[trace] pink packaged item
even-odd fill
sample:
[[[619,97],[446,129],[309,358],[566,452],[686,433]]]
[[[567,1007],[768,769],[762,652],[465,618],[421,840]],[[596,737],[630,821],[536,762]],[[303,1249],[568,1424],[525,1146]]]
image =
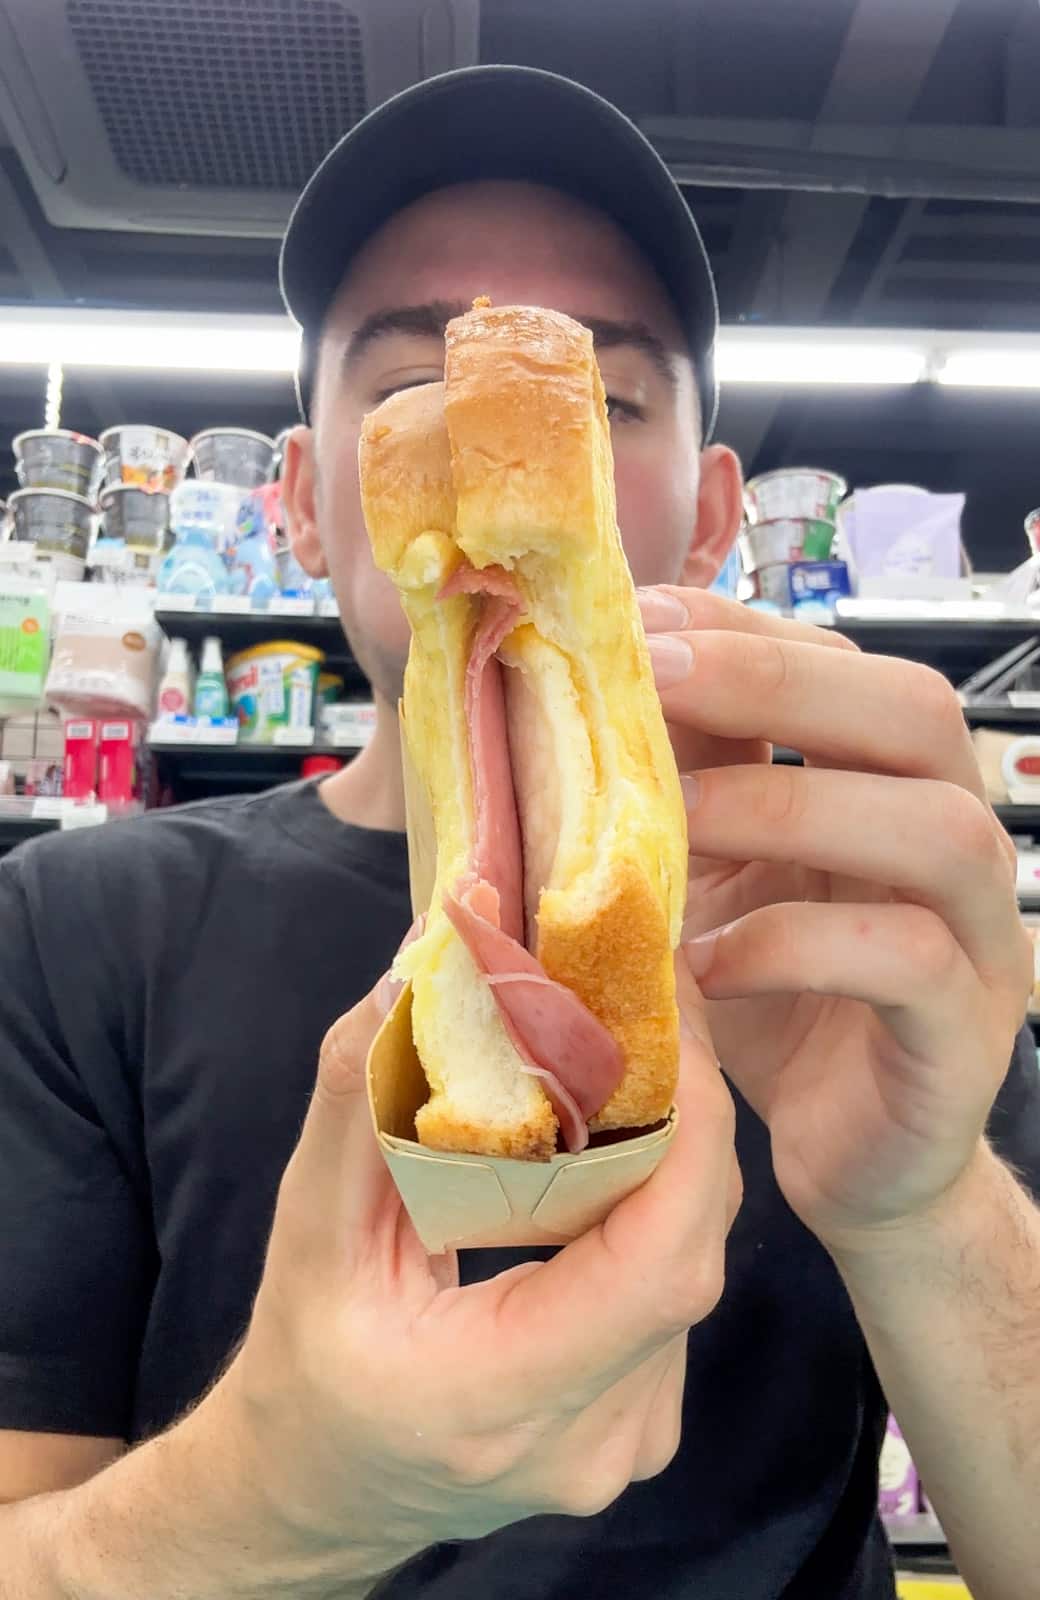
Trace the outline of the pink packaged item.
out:
[[[69,719],[65,726],[64,775],[64,797],[72,800],[92,803],[96,798],[97,775],[98,723],[92,718]]]
[[[147,718],[151,710],[160,637],[157,626],[151,620],[130,621],[114,616],[68,614],[60,619],[45,690],[46,700],[72,715]]]
[[[917,1515],[919,1508],[919,1479],[906,1443],[896,1420],[890,1415],[880,1458],[880,1484],[879,1507],[883,1518],[889,1521],[900,1521]]]
[[[141,799],[141,776],[139,753],[142,735],[142,724],[129,720],[102,721],[99,726],[99,764],[98,799],[112,809],[120,809],[136,803]]]

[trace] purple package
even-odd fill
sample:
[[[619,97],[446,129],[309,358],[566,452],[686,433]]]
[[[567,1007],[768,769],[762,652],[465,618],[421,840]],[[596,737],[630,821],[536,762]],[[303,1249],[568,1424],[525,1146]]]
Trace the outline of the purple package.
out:
[[[908,1448],[897,1422],[890,1415],[880,1458],[880,1486],[879,1505],[882,1516],[888,1520],[899,1521],[917,1515],[919,1506],[919,1479]]]

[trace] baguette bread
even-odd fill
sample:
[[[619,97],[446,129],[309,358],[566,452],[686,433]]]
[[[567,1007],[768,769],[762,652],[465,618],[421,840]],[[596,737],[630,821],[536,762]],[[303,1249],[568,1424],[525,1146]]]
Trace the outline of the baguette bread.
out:
[[[402,697],[408,756],[432,818],[438,851],[425,933],[399,955],[394,972],[412,983],[412,1034],[431,1092],[416,1118],[417,1138],[429,1147],[542,1161],[600,1131],[648,1127],[668,1114],[675,1088],[679,1040],[672,957],[683,917],[687,861],[685,813],[629,572],[617,531],[610,439],[602,384],[588,331],[558,312],[479,305],[447,326],[445,381],[397,393],[366,418],[360,448],[362,500],[374,558],[396,583],[413,632]]]

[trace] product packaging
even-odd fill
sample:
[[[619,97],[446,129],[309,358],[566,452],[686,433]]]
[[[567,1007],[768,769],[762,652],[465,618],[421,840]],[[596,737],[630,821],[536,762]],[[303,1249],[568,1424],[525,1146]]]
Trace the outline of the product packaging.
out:
[[[187,441],[177,434],[148,425],[122,425],[107,429],[100,435],[100,442],[105,454],[105,477],[108,485],[123,484],[169,493],[180,482],[186,466],[188,447]]]
[[[228,716],[229,704],[220,638],[208,637],[204,640],[199,673],[195,683],[194,700],[194,716],[213,720],[221,720]]]
[[[283,640],[254,647],[232,656],[227,663],[226,679],[232,707],[239,720],[241,743],[272,744],[279,737],[287,738],[291,729],[309,736],[312,729],[316,682],[325,653],[310,646]]]
[[[63,791],[66,798],[79,802],[92,803],[96,800],[99,723],[94,718],[75,718],[66,722],[63,779]]]
[[[880,1458],[880,1489],[879,1508],[883,1517],[891,1521],[905,1520],[918,1514],[919,1502],[919,1479],[907,1445],[895,1418],[890,1416]]]
[[[795,615],[809,616],[808,607],[820,608],[832,615],[838,600],[849,597],[851,590],[848,568],[843,561],[798,561],[790,564],[789,575],[792,609]]]
[[[931,494],[914,486],[884,485],[869,489],[860,489],[843,505],[839,521],[845,548],[859,584],[868,579],[932,579],[957,580],[962,572],[961,518],[965,502],[964,494]]]
[[[0,715],[16,713],[40,701],[47,672],[50,646],[50,605],[47,591],[30,581],[10,579],[0,594]]]
[[[66,430],[54,429],[23,432],[13,439],[12,444],[19,484],[27,488],[49,488],[69,491],[92,501],[96,496],[104,465],[104,453],[98,442],[87,436]]]
[[[16,490],[7,501],[13,525],[12,537],[19,542],[35,544],[38,551],[84,559],[92,536],[94,524],[94,510],[92,502],[84,496],[61,489],[26,489]]]
[[[427,1149],[415,1139],[414,1115],[428,1097],[428,1087],[411,1036],[411,983],[406,983],[371,1046],[366,1066],[370,1112],[379,1146],[425,1249],[436,1254],[448,1248],[562,1245],[602,1221],[617,1203],[643,1183],[660,1162],[674,1134],[678,1116],[674,1109],[663,1125],[634,1137],[536,1163]],[[399,705],[404,765],[412,907],[416,914],[426,911],[432,894],[436,863],[435,835],[428,801],[408,753],[403,710]]]
[[[67,613],[60,618],[45,691],[48,701],[70,714],[146,718],[151,710],[160,635],[157,625],[143,617],[128,624],[126,617]]]
[[[142,797],[142,776],[139,755],[142,736],[141,723],[123,719],[114,721],[102,720],[98,726],[98,782],[97,799],[113,810],[120,810],[139,803]]]
[[[753,524],[787,518],[804,519],[834,523],[838,507],[848,488],[842,476],[823,469],[808,467],[782,467],[757,476],[746,482],[744,497],[748,521]]]
[[[242,489],[258,489],[268,480],[274,453],[274,441],[266,435],[240,428],[215,428],[196,434],[191,441],[190,449],[196,475],[203,481],[233,484]]]
[[[192,668],[186,640],[174,637],[171,641],[164,671],[157,691],[157,718],[161,721],[190,715],[192,708]]]

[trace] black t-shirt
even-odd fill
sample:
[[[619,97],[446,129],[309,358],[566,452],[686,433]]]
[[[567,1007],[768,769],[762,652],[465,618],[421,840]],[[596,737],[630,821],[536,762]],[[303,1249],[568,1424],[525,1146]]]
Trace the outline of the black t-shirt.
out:
[[[303,1124],[323,1032],[384,970],[410,919],[404,836],[345,826],[329,815],[313,785],[298,785],[251,799],[218,801],[35,843],[0,863],[0,1427],[142,1438],[164,1427],[203,1393],[245,1329],[262,1267],[280,1176]],[[645,1595],[658,1600],[885,1600],[894,1594],[890,1557],[876,1518],[877,1457],[885,1410],[868,1355],[834,1266],[783,1201],[773,1181],[766,1130],[738,1098],[738,1147],[747,1192],[729,1244],[726,1292],[717,1311],[690,1335],[682,1447],[659,1478],[630,1488],[602,1516],[533,1518],[482,1540],[437,1546],[379,1587],[380,1600]],[[1030,1043],[1020,1043],[993,1128],[1004,1154],[1040,1181],[1040,1078]],[[498,1251],[464,1255],[464,1280],[491,1275],[526,1253]]]

